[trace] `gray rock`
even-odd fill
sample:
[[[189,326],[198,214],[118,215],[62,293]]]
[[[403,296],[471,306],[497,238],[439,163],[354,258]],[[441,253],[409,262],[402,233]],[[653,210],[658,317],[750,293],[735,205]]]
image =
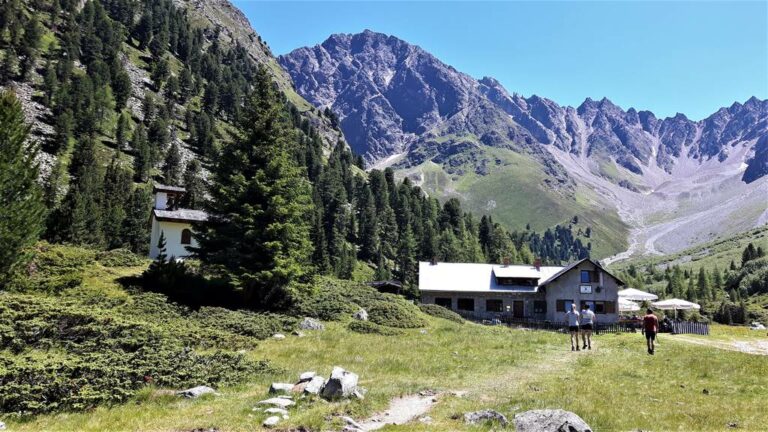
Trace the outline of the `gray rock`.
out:
[[[294,386],[293,384],[287,383],[272,383],[269,389],[269,393],[286,393],[291,391]]]
[[[285,408],[295,405],[296,404],[292,400],[278,397],[272,398],[260,401],[256,404],[261,405],[271,405],[276,407]]]
[[[199,386],[188,389],[180,391],[175,394],[188,398],[196,398],[202,395],[207,394],[212,394],[217,395],[216,391],[212,388],[207,386]]]
[[[308,371],[301,374],[300,374],[299,378],[299,382],[303,382],[312,380],[317,374],[313,371]]]
[[[272,407],[274,408],[268,408],[263,411],[264,412],[268,414],[281,415],[281,416],[286,415],[288,415],[288,411],[282,408],[276,408]]]
[[[340,417],[347,425],[357,429],[363,429],[363,427],[353,419],[351,417],[347,416],[343,416],[341,417]]]
[[[358,376],[351,372],[347,371],[340,367],[334,367],[331,376],[323,388],[320,394],[323,398],[330,400],[334,400],[351,396],[357,388]]]
[[[366,310],[364,309],[359,309],[354,315],[353,313],[353,318],[357,320],[364,321],[368,321],[368,314]]]
[[[283,334],[279,333],[275,334],[273,336],[274,339],[281,340],[285,339],[287,337]]]
[[[303,330],[324,330],[325,326],[319,320],[312,318],[307,317],[299,324],[299,328]]]
[[[494,421],[498,423],[503,426],[507,426],[509,423],[507,418],[502,414],[496,411],[492,410],[481,410],[483,411],[470,412],[464,414],[464,419],[465,423],[474,425],[483,423],[489,421]]]
[[[305,335],[304,333],[300,331],[295,330],[291,333],[295,336],[300,337],[304,337]]]
[[[325,379],[321,376],[314,376],[310,381],[309,380],[303,390],[304,393],[317,395],[321,392],[323,388],[325,383]]]
[[[534,410],[528,411],[515,415],[514,421],[517,432],[592,432],[592,430],[586,422],[574,413],[559,409],[546,409],[544,410]]]
[[[264,427],[273,427],[277,425],[280,422],[281,418],[277,416],[271,416],[266,419],[262,424]]]

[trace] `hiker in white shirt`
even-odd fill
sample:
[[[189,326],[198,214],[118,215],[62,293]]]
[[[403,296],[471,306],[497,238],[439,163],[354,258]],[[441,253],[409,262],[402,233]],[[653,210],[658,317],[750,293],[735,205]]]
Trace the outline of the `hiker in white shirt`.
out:
[[[572,351],[579,351],[579,342],[578,338],[579,332],[579,313],[577,310],[576,304],[571,304],[571,310],[565,314],[566,318],[569,328],[571,344]],[[575,346],[573,345],[575,340]]]
[[[591,337],[592,333],[596,320],[595,313],[590,309],[588,304],[585,304],[581,313],[581,318],[580,322],[581,332],[583,344],[583,349],[587,349],[591,350]]]

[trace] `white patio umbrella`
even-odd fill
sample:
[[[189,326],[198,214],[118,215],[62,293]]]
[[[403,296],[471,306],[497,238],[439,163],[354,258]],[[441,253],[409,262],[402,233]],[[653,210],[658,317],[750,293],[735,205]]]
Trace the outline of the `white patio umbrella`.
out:
[[[633,288],[628,288],[623,290],[618,291],[618,296],[623,299],[635,301],[650,301],[657,300],[658,296],[651,293],[646,292]]]
[[[638,311],[640,310],[640,306],[636,303],[632,301],[620,297],[619,300],[619,311],[622,312],[631,312]]]
[[[658,309],[665,310],[675,310],[675,316],[677,316],[677,310],[696,310],[700,309],[700,305],[695,303],[680,299],[672,298],[674,299],[668,299],[652,303],[652,306]]]

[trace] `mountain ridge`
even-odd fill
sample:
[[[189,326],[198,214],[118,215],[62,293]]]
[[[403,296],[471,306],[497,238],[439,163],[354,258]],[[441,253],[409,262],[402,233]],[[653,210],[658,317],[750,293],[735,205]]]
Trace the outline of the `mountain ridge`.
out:
[[[631,228],[644,230],[637,237],[645,252],[655,253],[660,251],[645,241],[663,243],[649,227],[679,219],[682,212],[689,218],[710,199],[729,203],[715,219],[726,227],[695,228],[693,219],[686,222],[690,234],[677,245],[667,244],[661,249],[666,252],[725,233],[729,229],[745,229],[768,221],[768,210],[760,195],[768,193],[768,138],[768,100],[753,98],[721,108],[703,120],[693,121],[682,113],[659,119],[651,110],[623,109],[606,97],[599,100],[587,98],[578,107],[564,106],[535,94],[527,98],[508,90],[492,77],[476,79],[449,66],[425,50],[393,36],[368,30],[355,34],[335,34],[314,47],[303,47],[278,57],[278,61],[292,77],[298,93],[317,106],[330,108],[337,114],[350,146],[375,167],[394,166],[401,176],[409,176],[431,193],[444,197],[455,196],[472,203],[474,210],[494,210],[508,225],[519,226],[536,215],[517,215],[510,198],[488,195],[488,187],[498,191],[523,188],[511,194],[517,202],[549,196],[554,206],[577,211],[599,208],[619,216]],[[515,164],[523,162],[536,168],[523,178]],[[743,208],[750,208],[749,217],[737,214]]]

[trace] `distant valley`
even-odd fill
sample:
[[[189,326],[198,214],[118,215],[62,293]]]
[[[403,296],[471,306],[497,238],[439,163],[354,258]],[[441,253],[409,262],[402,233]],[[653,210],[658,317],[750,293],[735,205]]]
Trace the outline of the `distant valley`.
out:
[[[620,108],[606,98],[598,101],[587,98],[579,107],[567,107],[537,95],[526,98],[508,91],[492,77],[476,79],[445,64],[421,48],[389,35],[366,31],[357,35],[336,34],[317,46],[298,49],[277,59],[294,81],[296,91],[316,107],[329,108],[340,117],[341,128],[354,151],[363,154],[371,167],[393,166],[401,177],[410,177],[432,195],[459,198],[477,213],[487,213],[513,229],[529,224],[538,229],[567,221],[576,214],[595,230],[595,254],[609,262],[635,255],[670,253],[725,235],[734,234],[768,222],[768,101],[755,98],[723,108],[701,121],[692,121],[682,114],[660,120],[651,112]]]

